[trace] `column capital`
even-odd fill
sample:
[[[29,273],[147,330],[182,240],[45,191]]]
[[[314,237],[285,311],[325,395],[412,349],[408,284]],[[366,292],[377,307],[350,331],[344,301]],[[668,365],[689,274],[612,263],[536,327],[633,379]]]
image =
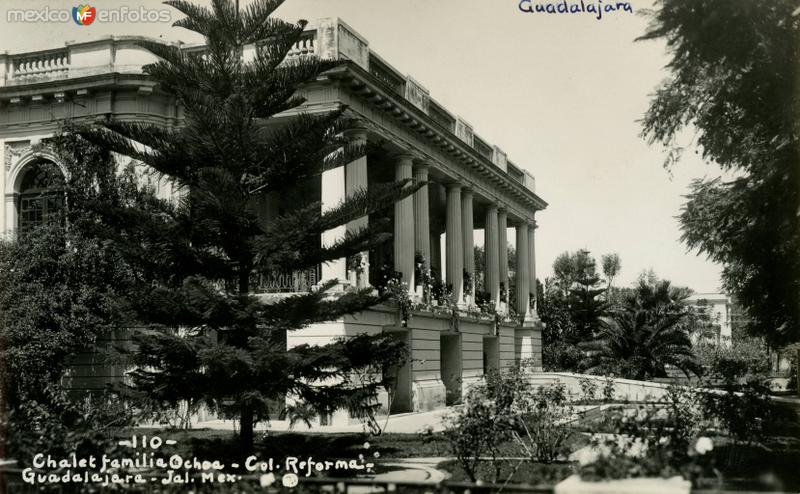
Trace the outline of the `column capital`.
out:
[[[367,128],[359,125],[346,129],[342,133],[346,138],[356,140],[361,140],[368,141],[368,132]]]
[[[430,161],[426,160],[416,160],[413,164],[414,166],[414,170],[427,170],[431,168],[431,164]]]
[[[449,190],[453,190],[457,189],[460,191],[462,190],[464,186],[459,182],[449,182],[443,185]]]
[[[403,150],[391,153],[390,153],[389,157],[394,161],[398,163],[403,163],[410,162],[413,164],[414,158],[415,160],[415,155],[408,151]]]

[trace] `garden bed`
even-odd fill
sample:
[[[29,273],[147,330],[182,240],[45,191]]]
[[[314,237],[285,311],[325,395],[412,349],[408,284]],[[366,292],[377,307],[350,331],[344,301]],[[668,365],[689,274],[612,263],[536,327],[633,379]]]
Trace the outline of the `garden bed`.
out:
[[[484,461],[479,464],[476,477],[484,482],[504,484],[510,477],[509,483],[516,484],[538,485],[543,484],[554,485],[575,473],[574,463],[562,462],[547,464],[510,459],[508,460],[500,460],[496,463],[500,468],[500,472],[495,483],[496,472],[494,463],[490,461]],[[437,469],[447,472],[450,476],[450,480],[467,482],[471,480],[457,460],[448,460],[437,465]]]

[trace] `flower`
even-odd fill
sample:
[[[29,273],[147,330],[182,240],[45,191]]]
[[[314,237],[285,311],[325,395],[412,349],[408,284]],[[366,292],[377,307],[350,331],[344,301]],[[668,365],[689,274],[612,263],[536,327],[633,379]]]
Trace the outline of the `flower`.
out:
[[[574,456],[582,467],[583,466],[588,465],[594,463],[599,460],[600,456],[600,452],[596,449],[591,447],[585,447],[576,452]]]
[[[708,437],[699,437],[695,445],[695,450],[700,454],[704,454],[712,450],[714,445],[712,439]]]
[[[260,482],[260,486],[263,487],[268,487],[272,485],[275,481],[275,476],[272,472],[267,474],[261,475],[259,480]]]
[[[365,442],[363,446],[365,450],[370,448],[370,446],[369,442]]]

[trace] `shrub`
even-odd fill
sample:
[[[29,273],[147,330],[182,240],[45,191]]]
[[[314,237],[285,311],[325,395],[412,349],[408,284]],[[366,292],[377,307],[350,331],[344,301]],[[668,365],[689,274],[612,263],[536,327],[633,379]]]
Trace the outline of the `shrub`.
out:
[[[597,392],[598,386],[594,379],[586,377],[579,378],[579,383],[581,390],[582,395],[581,400],[586,403],[590,403],[595,401]]]
[[[100,456],[104,454],[125,456],[115,437],[132,424],[130,408],[116,400],[109,400],[107,395],[93,397],[77,402],[70,402],[62,392],[53,386],[42,392],[49,396],[46,401],[26,400],[25,405],[10,411],[4,415],[0,428],[4,433],[8,457],[16,459],[21,467],[28,466],[36,454],[43,453],[65,458],[74,453],[77,457]]]
[[[477,480],[476,474],[482,457],[489,456],[496,467],[495,474],[499,477],[499,464],[496,460],[499,446],[502,442],[508,439],[510,430],[510,416],[502,409],[502,404],[490,398],[488,386],[482,385],[476,385],[468,393],[465,406],[455,413],[445,417],[445,428],[444,435],[451,447],[452,451],[464,471],[473,482]]]
[[[532,461],[538,461],[544,463],[553,463],[566,453],[565,442],[571,431],[569,420],[573,415],[573,409],[567,398],[566,389],[562,383],[539,387],[518,396],[514,405],[513,411],[517,413],[512,422],[512,436],[515,442]]]
[[[551,464],[566,453],[566,440],[572,431],[568,422],[574,413],[568,399],[565,386],[561,383],[547,386],[533,386],[527,378],[522,367],[516,367],[503,372],[493,372],[487,375],[485,383],[473,387],[468,394],[464,407],[446,419],[444,434],[451,446],[452,451],[464,471],[475,482],[482,457],[489,457],[494,470],[494,482],[498,481],[502,467],[501,462],[497,460],[501,444],[506,443],[514,450],[534,461]]]
[[[659,402],[628,408],[617,409],[609,413],[601,426],[613,434],[593,437],[591,447],[578,456],[581,477],[590,480],[642,477],[671,477],[679,474],[687,478],[694,478],[707,467],[710,438],[704,437],[705,425],[697,405],[698,398],[695,392],[686,388],[671,385],[666,396]]]
[[[719,392],[702,393],[699,401],[705,415],[724,433],[737,442],[757,441],[763,438],[772,424],[772,419],[777,419],[777,412],[771,400],[768,386],[765,381],[757,379],[751,379],[743,384],[735,384],[729,383]]]
[[[575,345],[564,341],[555,341],[548,343],[543,343],[543,349],[542,353],[543,363],[543,367],[545,371],[557,371],[580,372],[583,368],[582,363],[585,359],[585,353]]]
[[[612,402],[615,397],[615,381],[613,375],[604,376],[604,381],[603,385],[602,390],[603,401],[607,403]]]
[[[731,383],[755,378],[766,379],[769,373],[769,356],[766,346],[760,339],[754,338],[743,340],[735,340],[730,346],[701,344],[695,348],[695,353],[704,371],[704,378],[708,381],[722,381],[726,383]]]

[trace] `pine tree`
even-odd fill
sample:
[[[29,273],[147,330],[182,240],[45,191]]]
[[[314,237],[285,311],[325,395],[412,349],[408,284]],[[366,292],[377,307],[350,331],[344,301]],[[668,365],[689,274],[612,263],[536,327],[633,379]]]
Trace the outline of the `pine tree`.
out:
[[[600,318],[606,314],[607,304],[600,295],[606,293],[606,288],[599,288],[601,281],[599,276],[584,273],[577,278],[574,287],[570,289],[569,302],[570,310],[575,326],[575,342],[584,341],[595,337],[600,327]]]
[[[174,24],[203,35],[207,49],[191,53],[176,46],[143,41],[142,45],[159,58],[143,71],[158,82],[158,89],[174,97],[184,110],[185,120],[177,128],[108,120],[78,132],[90,141],[144,163],[173,183],[180,193],[166,213],[149,217],[134,217],[121,228],[146,232],[140,257],[153,280],[152,288],[137,296],[138,318],[147,328],[132,359],[138,367],[132,374],[135,390],[169,405],[183,401],[202,403],[225,416],[238,417],[243,454],[252,450],[254,424],[268,418],[270,403],[291,394],[323,414],[342,408],[367,420],[374,415],[377,391],[388,383],[381,373],[404,359],[404,347],[388,336],[361,335],[322,346],[303,345],[286,350],[286,334],[317,322],[330,321],[367,308],[385,300],[368,288],[332,296],[333,280],[317,290],[268,303],[253,295],[250,281],[260,274],[308,269],[325,262],[368,250],[372,245],[387,240],[384,223],[374,222],[331,245],[320,246],[321,233],[384,209],[422,185],[403,182],[371,186],[322,214],[320,202],[300,205],[278,217],[267,231],[260,225],[252,204],[264,194],[299,186],[363,155],[366,149],[349,141],[344,131],[352,126],[344,108],[325,114],[300,113],[288,123],[270,121],[276,114],[299,107],[305,102],[295,91],[340,62],[312,57],[287,58],[287,53],[302,35],[306,21],[290,24],[270,16],[284,0],[256,0],[239,12],[231,0],[213,0],[210,9],[181,0],[165,2],[187,16]],[[246,62],[241,54],[248,44],[256,47],[253,59]]]

